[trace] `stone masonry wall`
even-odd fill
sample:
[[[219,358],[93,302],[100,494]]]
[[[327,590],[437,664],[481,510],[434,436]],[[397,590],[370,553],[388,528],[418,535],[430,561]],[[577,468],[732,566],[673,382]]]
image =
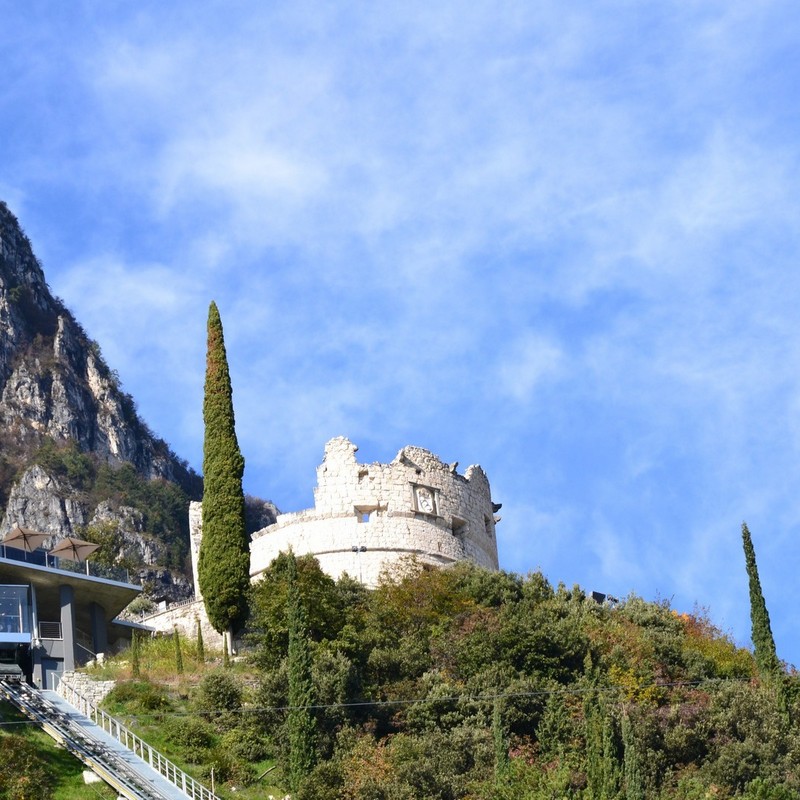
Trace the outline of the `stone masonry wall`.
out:
[[[197,633],[197,621],[200,620],[204,646],[217,649],[222,649],[222,637],[211,625],[206,612],[202,598],[191,602],[179,604],[143,617],[140,622],[144,625],[162,633],[171,631],[175,628],[188,639],[195,640]]]
[[[60,678],[60,682],[68,686],[95,706],[99,706],[105,697],[112,691],[116,684],[115,680],[97,680],[85,673],[81,673],[73,671],[63,672]]]
[[[422,562],[439,568],[465,559],[489,569],[498,570],[495,512],[501,507],[492,501],[488,479],[480,466],[470,466],[461,474],[457,472],[458,463],[446,464],[427,449],[405,446],[391,463],[358,464],[355,454],[358,447],[342,436],[327,442],[322,464],[318,467],[314,509],[279,515],[275,523],[255,533],[251,540],[250,580],[256,580],[278,554],[291,548],[296,555],[314,554],[324,571],[336,579],[345,572],[368,586],[376,586],[382,571],[412,555]],[[201,602],[149,617],[145,623],[164,631],[175,625],[194,636],[195,618],[200,616],[205,641],[214,641],[219,635],[211,631]],[[196,598],[202,598],[197,581],[197,565],[202,534],[202,504],[194,502],[190,508],[190,547]]]
[[[446,464],[428,450],[416,447],[404,447],[390,464],[358,464],[355,454],[358,448],[343,436],[327,442],[323,463],[318,467],[314,509],[280,515],[276,523],[254,534],[251,544],[251,578],[256,579],[277,555],[291,547],[297,555],[314,553],[325,571],[336,578],[345,572],[369,586],[376,585],[381,571],[409,554],[432,566],[444,566],[462,560],[469,560],[490,569],[498,569],[494,513],[500,507],[492,504],[488,479],[480,466],[470,466],[462,476],[457,471],[457,464]]]

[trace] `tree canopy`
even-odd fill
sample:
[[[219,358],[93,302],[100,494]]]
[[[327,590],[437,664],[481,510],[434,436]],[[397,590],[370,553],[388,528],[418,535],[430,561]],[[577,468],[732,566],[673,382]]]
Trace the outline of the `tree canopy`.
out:
[[[242,486],[244,463],[236,436],[231,383],[221,321],[216,304],[212,302],[209,309],[207,357],[203,414],[205,428],[203,470],[204,474],[204,490],[202,510],[202,535],[198,566],[200,587],[209,619],[215,629],[229,637],[242,626],[247,616],[247,593],[249,586],[249,541],[246,533],[244,496]]]
[[[746,523],[742,523],[742,530],[743,547],[749,584],[750,606],[752,633],[752,640],[754,648],[755,659],[762,677],[775,676],[780,673],[780,663],[778,659],[769,616],[760,582],[752,538]]]

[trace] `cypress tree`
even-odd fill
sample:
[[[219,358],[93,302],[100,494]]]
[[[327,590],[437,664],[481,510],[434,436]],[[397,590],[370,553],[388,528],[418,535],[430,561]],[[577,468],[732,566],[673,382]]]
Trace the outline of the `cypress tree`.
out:
[[[756,663],[761,677],[765,679],[780,676],[781,668],[777,655],[768,612],[761,588],[753,545],[748,527],[744,522],[742,528],[742,535],[746,566],[749,582],[750,609],[752,630],[751,635]]]
[[[614,716],[608,708],[604,708],[602,735],[603,745],[603,796],[608,800],[614,800],[619,796],[622,780],[618,738]]]
[[[588,692],[584,700],[584,708],[586,769],[588,796],[593,800],[606,800],[603,796],[604,773],[603,756],[602,717],[598,699],[595,692]]]
[[[586,767],[588,796],[593,800],[616,800],[620,795],[622,776],[617,729],[614,716],[611,710],[597,693],[590,691],[584,702]]]
[[[140,657],[139,636],[138,631],[134,630],[132,633],[131,646],[131,662],[132,678],[139,678],[141,674]]]
[[[492,730],[495,760],[494,766],[495,772],[495,781],[499,780],[507,771],[509,762],[508,749],[508,743],[505,728],[503,722],[502,698],[496,695],[494,702],[492,720]],[[499,688],[496,690],[499,696],[500,690]]]
[[[199,617],[196,620],[196,633],[197,655],[197,659],[199,663],[205,663],[205,656],[204,643],[201,623]]]
[[[623,714],[621,725],[624,750],[623,763],[625,794],[626,800],[645,800],[644,783],[641,768],[640,758],[636,741],[636,734],[631,720],[626,710]]]
[[[296,792],[302,779],[310,772],[315,762],[315,721],[310,710],[314,698],[311,671],[312,665],[305,611],[299,591],[295,556],[290,551],[288,568],[289,588],[287,599],[287,621],[289,638],[287,659],[289,708],[287,720],[287,736],[289,747],[289,785],[292,791]]]
[[[175,655],[176,675],[182,675],[184,671],[182,653],[179,634],[177,627],[173,627],[173,639],[175,651]]]
[[[237,441],[232,400],[232,391],[221,322],[216,304],[212,302],[209,309],[207,359],[203,413],[205,429],[203,469],[204,475],[204,492],[202,508],[202,534],[198,567],[199,584],[210,621],[214,628],[228,638],[228,646],[232,649],[233,635],[243,624],[248,614],[246,596],[249,585],[249,541],[246,533],[244,496],[242,486],[244,463]]]

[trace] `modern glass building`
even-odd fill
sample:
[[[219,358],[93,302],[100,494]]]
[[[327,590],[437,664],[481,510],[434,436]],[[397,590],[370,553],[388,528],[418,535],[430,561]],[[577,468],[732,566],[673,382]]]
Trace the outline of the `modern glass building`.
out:
[[[130,643],[132,631],[142,626],[117,620],[117,616],[141,591],[141,587],[122,581],[69,571],[36,553],[25,553],[25,560],[19,560],[23,554],[4,547],[0,551],[0,673],[23,675],[33,684],[41,688],[52,688],[58,674],[84,664],[100,655],[116,651]]]

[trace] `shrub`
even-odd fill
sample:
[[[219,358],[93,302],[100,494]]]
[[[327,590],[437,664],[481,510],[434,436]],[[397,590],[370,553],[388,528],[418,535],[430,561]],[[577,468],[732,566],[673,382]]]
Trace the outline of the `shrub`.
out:
[[[743,795],[743,800],[798,800],[800,794],[781,785],[776,785],[759,777],[749,783]]]
[[[236,727],[225,733],[221,740],[221,747],[231,753],[236,759],[251,763],[260,761],[266,758],[270,752],[269,742],[265,736],[250,728]]]
[[[0,790],[0,796],[5,800],[50,800],[55,783],[55,778],[49,765],[42,761],[40,754],[34,744],[22,736],[11,734],[0,736]]]
[[[181,747],[202,748],[207,748],[211,746],[214,740],[213,730],[203,719],[195,716],[178,716],[169,718],[164,727],[164,732],[166,740]]]
[[[170,702],[165,688],[146,680],[134,680],[120,683],[106,696],[105,704],[112,707],[117,704],[125,704],[129,711],[131,708],[146,711],[160,711],[169,710]]]
[[[227,728],[236,726],[236,713],[241,709],[242,701],[242,688],[239,682],[228,672],[224,670],[215,670],[206,674],[198,685],[194,699],[195,708],[207,719],[215,722],[221,727]]]
[[[254,769],[247,763],[238,759],[223,747],[218,747],[209,753],[206,760],[201,769],[202,778],[207,781],[211,779],[211,771],[214,770],[214,778],[216,782],[225,782],[242,786],[252,783],[255,777]]]

